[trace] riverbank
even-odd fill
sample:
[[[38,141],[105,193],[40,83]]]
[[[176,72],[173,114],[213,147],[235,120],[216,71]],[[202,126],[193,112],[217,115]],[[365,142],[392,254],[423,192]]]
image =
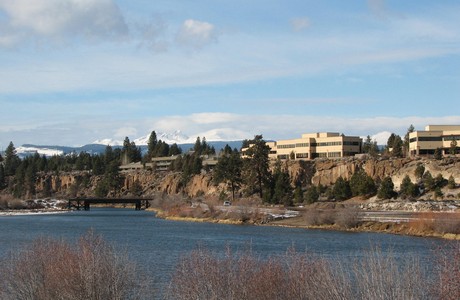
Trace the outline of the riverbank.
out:
[[[0,210],[0,217],[3,216],[13,216],[34,215],[38,215],[53,214],[57,214],[66,213],[70,211],[68,210],[63,210],[65,209],[59,210],[39,209],[29,209],[25,210]]]
[[[270,226],[296,228],[330,230],[334,231],[355,232],[367,232],[382,233],[422,237],[432,237],[453,240],[460,240],[460,234],[447,232],[436,232],[436,219],[426,217],[407,222],[389,222],[367,221],[358,221],[355,215],[347,212],[349,220],[345,221],[327,224],[308,224],[307,217],[305,213],[296,217],[284,218],[280,219],[262,218],[257,213],[257,219],[248,218],[248,215],[243,221],[241,218],[235,219],[228,218],[224,219],[217,217],[200,217],[172,215],[166,211],[156,208],[149,208],[148,210],[156,212],[157,217],[168,220],[187,222],[203,222],[224,224],[243,225],[243,224],[261,226]]]
[[[334,224],[322,225],[305,225],[301,217],[282,220],[276,220],[264,225],[265,226],[275,226],[295,228],[316,229],[340,231],[353,232],[367,232],[382,233],[423,237],[432,237],[453,240],[460,240],[460,234],[448,233],[440,233],[427,229],[419,229],[409,223],[403,222],[398,223],[396,222],[384,222],[368,221],[359,223],[356,227],[346,228]]]

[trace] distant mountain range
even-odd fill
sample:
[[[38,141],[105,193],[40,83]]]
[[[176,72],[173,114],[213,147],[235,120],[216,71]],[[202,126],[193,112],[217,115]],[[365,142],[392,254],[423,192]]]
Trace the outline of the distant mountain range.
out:
[[[105,152],[107,145],[99,144],[90,144],[79,147],[58,146],[40,145],[25,144],[21,146],[16,148],[17,154],[21,157],[25,157],[37,153],[40,155],[50,156],[57,155],[63,155],[73,153],[79,154],[81,152],[85,152],[91,154],[101,154]],[[215,148],[218,153],[223,148],[228,144],[232,148],[240,149],[243,141],[207,141],[207,143]],[[177,143],[184,153],[185,152],[194,147],[194,143]],[[140,147],[143,153],[147,153],[147,145],[138,145],[136,142],[136,145]],[[118,144],[111,147],[115,148],[121,148],[122,146]]]
[[[37,154],[49,156],[85,152],[91,154],[99,154],[104,153],[107,145],[117,148],[122,147],[123,143],[123,140],[106,139],[99,139],[90,144],[78,147],[60,146],[25,144],[16,148],[17,154],[21,157]],[[207,137],[207,143],[214,147],[218,152],[228,144],[232,148],[240,149],[242,144],[242,140],[231,140],[232,133],[227,130],[213,130],[202,134],[202,137]],[[193,148],[196,138],[191,138],[184,134],[179,130],[177,130],[172,133],[157,133],[157,140],[161,140],[171,145],[175,143],[185,152],[192,148]],[[137,138],[133,140],[138,147],[145,153],[147,150],[147,146],[150,135],[151,134]],[[376,140],[379,145],[386,144],[386,141],[391,133],[389,132],[381,132],[371,136],[372,140]],[[365,141],[365,136],[361,138]]]

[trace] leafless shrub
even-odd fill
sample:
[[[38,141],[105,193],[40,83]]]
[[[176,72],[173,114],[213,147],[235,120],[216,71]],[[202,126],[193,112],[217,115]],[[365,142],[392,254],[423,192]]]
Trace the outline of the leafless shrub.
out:
[[[364,258],[354,261],[352,269],[352,277],[356,287],[356,294],[353,299],[402,299],[430,299],[430,291],[429,284],[426,273],[417,257],[407,257],[398,259],[391,253],[383,254],[381,250],[376,247],[372,247],[366,254]]]
[[[8,208],[8,203],[6,199],[0,199],[0,210],[3,210]]]
[[[22,251],[12,254],[2,262],[0,273],[0,299],[32,299],[36,300],[57,299],[138,299],[143,291],[143,287],[139,283],[146,279],[141,280],[134,264],[128,260],[126,255],[116,253],[113,248],[90,231],[86,236],[81,237],[75,246],[63,241],[59,241],[46,238],[40,238]]]
[[[22,200],[17,199],[13,199],[8,201],[8,208],[11,209],[26,209],[27,207],[26,203]]]
[[[340,209],[336,211],[335,222],[338,226],[342,227],[347,229],[356,227],[359,223],[359,210],[352,208],[343,208],[345,209]]]
[[[444,247],[436,250],[436,261],[435,259],[436,273],[437,277],[433,285],[433,294],[436,296],[435,299],[445,299],[447,300],[460,299],[460,241],[455,241],[457,242],[451,243]]]
[[[460,213],[439,213],[437,214],[436,214],[433,220],[433,230],[436,232],[443,234],[447,233],[460,234]]]
[[[311,226],[326,225],[330,225],[334,224],[335,220],[335,215],[333,211],[328,209],[324,210],[314,209],[309,209],[304,213],[304,217],[306,225]]]
[[[363,258],[346,263],[342,261],[329,260],[313,255],[297,253],[290,249],[285,256],[272,257],[266,260],[259,259],[250,253],[245,253],[241,255],[234,255],[229,251],[223,256],[203,249],[199,249],[182,258],[175,271],[166,298],[173,299],[309,299],[432,299],[434,295],[439,295],[441,299],[458,299],[458,287],[460,283],[459,269],[443,269],[445,273],[444,282],[449,282],[449,289],[445,288],[445,293],[453,293],[453,297],[443,298],[442,294],[433,294],[428,276],[421,262],[414,258],[398,258],[389,253],[384,253],[374,246]]]

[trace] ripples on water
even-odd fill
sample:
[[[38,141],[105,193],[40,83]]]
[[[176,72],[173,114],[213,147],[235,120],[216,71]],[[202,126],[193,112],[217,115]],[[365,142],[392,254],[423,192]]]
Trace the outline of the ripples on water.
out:
[[[201,246],[214,251],[224,251],[228,245],[234,252],[250,249],[254,255],[263,258],[270,256],[283,254],[292,246],[296,251],[318,254],[332,259],[349,260],[363,256],[371,246],[379,246],[384,254],[390,251],[395,257],[416,255],[423,261],[429,262],[433,254],[432,250],[447,242],[439,239],[402,236],[372,233],[356,233],[261,226],[228,225],[218,224],[169,221],[155,218],[155,213],[130,209],[94,208],[90,211],[75,211],[62,214],[0,217],[0,256],[4,256],[8,251],[17,249],[41,236],[60,238],[73,242],[80,236],[92,229],[120,249],[127,251],[132,259],[136,261],[146,272],[154,275],[160,284],[166,283],[176,263],[181,256]]]

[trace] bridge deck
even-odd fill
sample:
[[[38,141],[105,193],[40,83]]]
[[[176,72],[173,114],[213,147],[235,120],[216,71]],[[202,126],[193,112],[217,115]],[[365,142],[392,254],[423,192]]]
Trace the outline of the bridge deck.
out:
[[[68,208],[70,209],[73,207],[79,210],[82,206],[84,210],[90,210],[90,205],[93,204],[135,204],[135,210],[139,210],[147,208],[150,206],[149,202],[153,198],[99,198],[93,197],[95,198],[72,198],[68,200]]]

